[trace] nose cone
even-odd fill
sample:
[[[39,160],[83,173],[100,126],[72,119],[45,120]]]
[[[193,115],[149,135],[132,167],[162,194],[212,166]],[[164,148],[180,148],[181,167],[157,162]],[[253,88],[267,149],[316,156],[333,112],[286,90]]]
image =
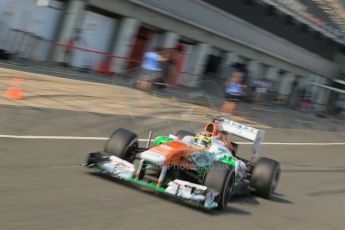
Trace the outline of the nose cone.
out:
[[[141,153],[140,158],[157,165],[161,165],[165,162],[166,158],[165,156],[159,153],[152,151],[148,150]]]

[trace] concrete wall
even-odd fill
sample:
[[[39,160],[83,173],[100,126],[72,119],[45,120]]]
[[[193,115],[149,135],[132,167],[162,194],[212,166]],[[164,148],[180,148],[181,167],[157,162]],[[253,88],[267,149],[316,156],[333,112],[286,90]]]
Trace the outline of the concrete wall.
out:
[[[269,7],[263,2],[272,2],[272,0],[261,0],[262,4],[258,2],[245,0],[201,0],[215,6],[256,26],[272,33],[279,37],[283,38],[292,43],[304,48],[325,58],[332,61],[336,52],[340,45],[313,29],[300,22],[293,20],[282,11]],[[311,3],[313,1],[299,1],[305,4]]]
[[[32,57],[39,60],[45,60],[48,54],[48,51],[50,47],[50,42],[54,39],[55,31],[62,13],[62,11],[64,4],[60,2],[53,1],[57,7],[37,6],[37,0],[0,0],[0,48],[11,52],[15,52],[22,57]]]

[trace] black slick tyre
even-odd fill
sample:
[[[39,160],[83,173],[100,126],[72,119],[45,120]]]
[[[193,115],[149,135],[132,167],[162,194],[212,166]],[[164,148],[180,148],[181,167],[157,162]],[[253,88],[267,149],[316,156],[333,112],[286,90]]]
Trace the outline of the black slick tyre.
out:
[[[230,165],[220,162],[215,162],[208,170],[206,173],[203,184],[209,188],[207,189],[213,190],[219,193],[215,198],[215,202],[219,203],[218,204],[218,209],[224,209],[226,206],[233,190],[235,179],[235,173],[234,169]]]
[[[268,158],[262,157],[256,163],[253,170],[251,178],[251,185],[255,191],[255,194],[261,197],[268,199],[274,192],[277,186],[279,180],[280,172],[280,166],[279,162],[276,161]]]
[[[106,143],[103,151],[107,154],[116,156],[120,158],[128,161],[131,162],[134,160],[134,152],[135,150],[138,146],[138,138],[136,134],[126,129],[121,128],[116,130],[111,134],[111,135]]]

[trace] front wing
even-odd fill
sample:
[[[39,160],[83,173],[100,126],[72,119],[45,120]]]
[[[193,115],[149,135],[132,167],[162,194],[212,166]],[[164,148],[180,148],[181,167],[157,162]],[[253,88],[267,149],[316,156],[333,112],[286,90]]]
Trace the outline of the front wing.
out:
[[[181,180],[175,180],[170,182],[165,186],[156,186],[155,184],[151,183],[135,178],[135,165],[131,163],[121,159],[115,156],[105,156],[104,159],[98,161],[98,162],[89,163],[83,164],[87,167],[95,170],[100,173],[108,175],[117,179],[119,179],[126,183],[133,185],[140,188],[146,188],[152,191],[157,192],[165,196],[170,197],[175,199],[201,208],[208,209],[212,209],[217,208],[217,204],[214,200],[219,193],[205,186]],[[94,154],[99,154],[97,153],[91,153]]]

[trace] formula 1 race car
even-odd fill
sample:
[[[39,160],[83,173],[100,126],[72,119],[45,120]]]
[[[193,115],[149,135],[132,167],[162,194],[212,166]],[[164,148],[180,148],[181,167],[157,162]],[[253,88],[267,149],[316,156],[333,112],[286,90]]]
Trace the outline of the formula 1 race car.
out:
[[[150,133],[146,147],[139,147],[138,138],[136,134],[128,130],[121,128],[114,131],[108,140],[103,151],[90,153],[85,164],[86,167],[95,169],[100,172],[141,187],[145,187],[157,192],[205,209],[223,209],[233,195],[240,193],[245,189],[265,198],[269,198],[276,188],[280,173],[280,165],[277,161],[264,157],[258,158],[259,150],[265,132],[233,121],[210,115],[211,121],[206,124],[201,136],[190,132],[181,130],[174,135],[155,137],[154,146],[150,147],[152,132]],[[226,134],[233,134],[253,142],[253,157],[249,160],[237,156],[238,144],[226,141]]]

